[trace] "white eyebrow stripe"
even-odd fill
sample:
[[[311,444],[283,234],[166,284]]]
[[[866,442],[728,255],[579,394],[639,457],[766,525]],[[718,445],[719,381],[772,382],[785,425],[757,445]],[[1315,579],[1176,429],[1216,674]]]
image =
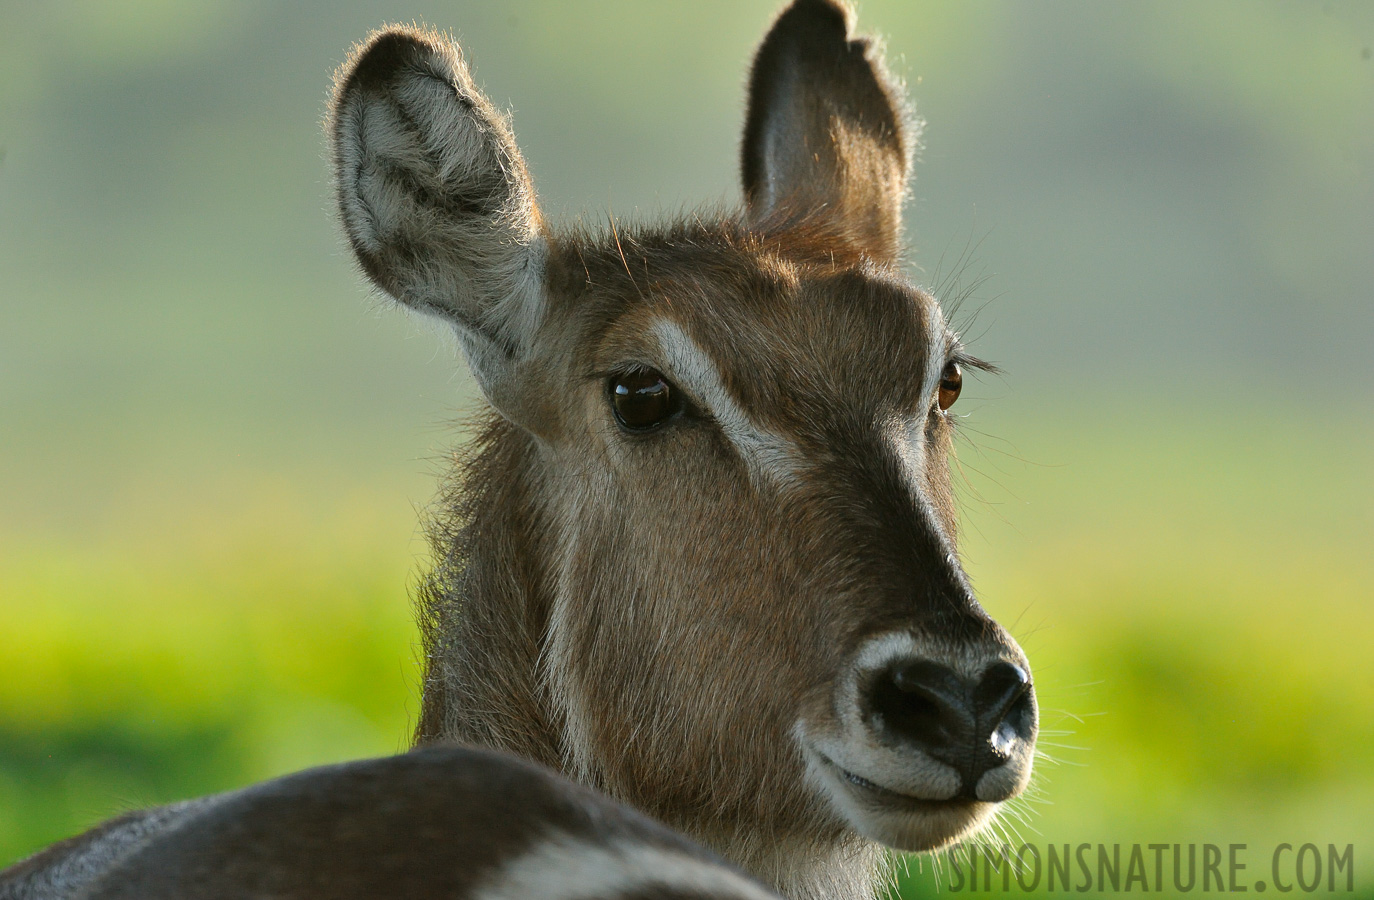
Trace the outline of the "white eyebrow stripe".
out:
[[[887,428],[890,441],[913,487],[913,492],[927,519],[945,541],[949,540],[939,517],[932,512],[923,484],[925,468],[928,463],[928,448],[926,434],[929,411],[923,411],[912,415],[896,417]],[[921,316],[927,342],[927,351],[921,396],[934,403],[951,347],[951,335],[938,305],[932,303],[924,307]]]
[[[927,342],[927,351],[920,396],[935,401],[950,349],[951,334],[945,323],[942,312],[938,304],[932,302],[921,309],[922,324]],[[898,454],[913,473],[919,473],[925,467],[926,447],[925,434],[927,415],[924,411],[901,419],[895,430]]]
[[[678,323],[667,319],[658,319],[651,329],[658,342],[668,373],[682,384],[705,404],[754,476],[766,479],[778,484],[786,484],[797,479],[799,455],[795,444],[786,438],[755,423],[726,389],[713,359],[697,345]]]
[[[936,304],[930,303],[920,310],[923,328],[927,343],[927,352],[922,379],[920,396],[934,401],[943,374],[948,348],[949,335],[939,308]],[[925,433],[927,413],[924,408],[914,415],[897,417],[892,432],[898,455],[914,474],[923,470],[925,459]]]
[[[933,397],[938,388],[943,372],[949,347],[948,342],[950,333],[946,326],[939,305],[930,302],[923,312],[923,323],[928,344],[922,396]]]

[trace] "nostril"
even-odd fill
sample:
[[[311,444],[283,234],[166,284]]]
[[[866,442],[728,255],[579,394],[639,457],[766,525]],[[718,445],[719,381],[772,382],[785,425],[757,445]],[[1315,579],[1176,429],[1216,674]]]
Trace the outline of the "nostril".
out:
[[[990,666],[984,673],[974,692],[974,705],[978,713],[979,722],[995,727],[1002,721],[1022,697],[1029,691],[1031,686],[1028,674],[1018,665],[1003,661]]]
[[[921,660],[901,664],[879,675],[869,692],[869,712],[879,730],[890,739],[919,745],[939,756],[944,749],[962,745],[971,737],[975,719],[970,710],[964,682],[956,673],[938,663]]]
[[[964,687],[962,679],[951,670],[937,663],[921,659],[892,669],[891,678],[897,688],[905,694],[924,697],[941,706],[962,706],[964,699]]]
[[[989,745],[995,760],[1004,761],[1014,754],[1018,741],[1031,739],[1035,720],[1033,689],[1028,673],[1019,665],[1003,661],[990,666],[984,673],[974,691],[978,734],[988,735]]]
[[[1026,667],[1003,659],[995,662],[976,677],[965,677],[946,665],[931,660],[908,658],[875,672],[862,696],[863,711],[878,738],[891,745],[913,746],[956,768],[964,777],[969,790],[983,772],[1008,761],[1027,740],[1033,740],[1036,714],[1033,687]]]

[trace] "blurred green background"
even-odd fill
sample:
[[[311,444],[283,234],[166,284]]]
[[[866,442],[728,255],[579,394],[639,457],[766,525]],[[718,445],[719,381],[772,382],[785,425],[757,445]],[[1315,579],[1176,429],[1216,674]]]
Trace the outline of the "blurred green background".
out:
[[[775,3],[348,2],[308,5],[233,0],[0,3],[0,865],[122,809],[244,784],[311,764],[403,749],[417,708],[415,642],[406,595],[427,554],[415,524],[474,396],[467,376],[434,331],[368,296],[332,224],[321,120],[330,74],[352,44],[381,22],[418,20],[455,30],[487,91],[506,107],[553,219],[646,218],[736,196],[735,155],[747,61]],[[914,278],[963,303],[955,316],[978,352],[1008,370],[965,391],[966,558],[987,607],[1021,639],[1034,664],[1046,728],[1035,796],[1004,820],[1007,838],[1038,843],[1250,843],[1255,880],[1276,843],[1354,844],[1358,889],[1374,896],[1374,250],[1374,5],[1362,2],[933,3],[865,0],[860,25],[881,34],[928,127],[908,215]],[[902,889],[911,897],[938,890],[930,861],[913,860]]]

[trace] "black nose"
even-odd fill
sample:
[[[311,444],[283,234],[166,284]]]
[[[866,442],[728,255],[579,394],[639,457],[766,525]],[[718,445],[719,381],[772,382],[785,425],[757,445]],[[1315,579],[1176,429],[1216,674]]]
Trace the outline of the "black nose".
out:
[[[967,679],[945,665],[927,659],[911,659],[897,663],[878,675],[868,692],[869,721],[882,740],[891,744],[914,746],[930,756],[955,768],[963,776],[963,794],[971,797],[981,774],[1008,761],[1022,743],[1033,739],[1035,724],[1033,689],[1026,669],[1010,661],[999,661],[986,668],[977,679]]]

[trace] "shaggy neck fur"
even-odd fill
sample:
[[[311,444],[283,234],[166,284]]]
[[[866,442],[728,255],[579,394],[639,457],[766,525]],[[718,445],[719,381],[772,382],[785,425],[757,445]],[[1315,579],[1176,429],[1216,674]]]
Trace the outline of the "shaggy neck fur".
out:
[[[541,763],[577,780],[589,780],[571,764],[561,712],[557,708],[544,653],[552,600],[548,575],[538,565],[553,534],[547,514],[538,507],[538,449],[533,439],[497,415],[489,413],[470,444],[460,455],[427,528],[437,566],[421,583],[416,605],[425,656],[422,714],[415,735],[417,745],[454,742],[500,749]],[[740,826],[703,828],[700,822],[668,821],[795,900],[851,900],[874,897],[883,872],[882,852],[868,840],[840,834],[825,844]]]

